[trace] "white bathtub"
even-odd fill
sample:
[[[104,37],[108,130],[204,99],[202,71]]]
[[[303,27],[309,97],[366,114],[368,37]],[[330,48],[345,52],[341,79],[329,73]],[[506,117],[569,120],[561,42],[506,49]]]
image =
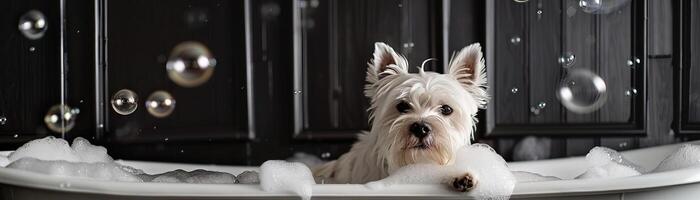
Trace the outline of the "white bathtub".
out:
[[[75,178],[66,178],[50,176],[16,169],[0,168],[0,189],[3,199],[69,199],[73,200],[84,199],[299,199],[292,193],[269,193],[264,191],[257,185],[176,184],[158,183],[107,182]],[[685,199],[700,199],[700,167],[622,178],[550,181],[544,182],[518,183],[515,187],[512,199],[617,199],[621,200],[640,199],[658,200]],[[444,185],[399,185],[378,191],[367,189],[363,185],[349,184],[327,184],[313,186],[313,199],[357,199],[361,198],[384,199],[433,199],[470,199],[462,194],[452,192]],[[512,170],[527,171],[564,178],[572,178],[582,173],[585,169],[586,164],[582,157],[538,161],[508,163]],[[178,164],[130,161],[117,161],[123,164],[138,168],[150,173],[157,173],[177,169],[193,170],[202,169],[227,172],[237,174],[245,170],[255,170],[255,167],[244,167]],[[676,144],[622,152],[628,159],[648,169],[653,169],[660,161],[677,148],[681,144]],[[0,152],[5,155],[10,152]],[[691,143],[700,144],[700,141]]]

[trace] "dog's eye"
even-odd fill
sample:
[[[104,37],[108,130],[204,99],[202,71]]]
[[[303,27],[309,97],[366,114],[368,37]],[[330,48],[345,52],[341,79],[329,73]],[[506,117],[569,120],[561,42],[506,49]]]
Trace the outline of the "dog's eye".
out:
[[[442,105],[440,109],[442,114],[447,116],[448,115],[452,114],[453,110],[450,106],[446,105]]]
[[[401,101],[403,102],[398,103],[396,106],[397,111],[401,113],[406,113],[410,111],[411,110],[411,106],[407,102]]]

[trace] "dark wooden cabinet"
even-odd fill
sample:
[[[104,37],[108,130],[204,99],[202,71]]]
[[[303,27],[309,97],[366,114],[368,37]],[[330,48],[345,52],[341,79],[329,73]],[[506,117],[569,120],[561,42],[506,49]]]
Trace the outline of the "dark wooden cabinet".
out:
[[[443,61],[441,46],[441,36],[436,34],[435,28],[441,26],[441,22],[439,2],[423,0],[359,1],[325,0],[295,0],[294,5],[294,68],[293,78],[294,92],[294,137],[298,139],[335,139],[354,140],[357,134],[364,130],[368,130],[368,114],[369,100],[364,94],[364,89],[367,63],[371,57],[375,42],[385,42],[407,57],[410,66],[418,66],[427,58],[438,58]],[[436,70],[438,65],[433,62],[425,70]],[[416,67],[411,67],[411,71],[415,71]]]
[[[700,134],[700,57],[697,55],[700,50],[700,37],[697,36],[700,34],[700,15],[696,11],[700,9],[700,3],[695,1],[679,0],[675,2],[680,10],[676,15],[675,31],[678,31],[675,35],[678,39],[674,41],[676,48],[674,54],[674,61],[677,67],[675,76],[676,80],[676,110],[675,108],[676,116],[675,130],[682,134]]]
[[[62,104],[62,83],[65,66],[61,65],[62,45],[61,22],[60,18],[61,14],[59,2],[29,1],[12,1],[3,3],[4,10],[0,16],[0,135],[2,142],[16,142],[47,135],[60,135],[49,130],[44,124],[44,117],[51,106]],[[18,28],[22,17],[31,12],[41,13],[41,18],[28,19],[29,31],[33,33],[33,37],[24,35]],[[41,19],[44,28],[40,31],[31,28]]]
[[[493,1],[488,3],[487,12],[487,28],[487,64],[489,75],[489,87],[492,97],[486,117],[486,135],[491,136],[518,135],[626,135],[633,134],[640,135],[645,133],[646,107],[646,69],[645,48],[646,40],[645,1],[634,1],[590,11],[580,5],[578,1],[569,0],[557,1],[532,0],[523,2],[513,1]],[[577,110],[562,104],[566,99],[556,93],[564,94],[560,87],[573,88],[573,101],[588,103],[588,98],[602,98],[601,103],[584,111]],[[587,80],[582,78],[580,74],[589,74],[596,75],[600,82],[604,82],[605,93],[598,93],[588,88]],[[575,90],[581,90],[580,94]]]
[[[249,123],[249,101],[250,83],[247,79],[250,68],[247,59],[245,1],[170,1],[167,6],[163,6],[160,1],[142,1],[107,1],[105,5],[106,13],[104,18],[105,30],[105,62],[103,66],[105,79],[104,85],[105,138],[115,142],[155,142],[199,141],[241,139],[245,140],[254,138],[252,123]],[[199,47],[208,49],[215,63],[211,77],[200,85],[192,87],[179,85],[170,78],[166,68],[167,62],[177,59],[173,52],[178,45],[187,44],[198,43],[202,46],[185,46],[185,48],[195,48]],[[166,91],[172,96],[175,105],[172,113],[164,117],[158,117],[149,113],[145,103],[148,97],[156,91]],[[137,109],[131,114],[123,115],[116,112],[109,103],[116,92],[123,89],[129,89],[137,95]]]
[[[622,0],[614,9],[584,10],[577,0],[484,1],[480,0],[246,0],[242,1],[208,0],[201,1],[187,0],[82,0],[55,2],[12,0],[3,4],[7,9],[0,17],[0,95],[0,148],[11,149],[28,140],[49,135],[62,135],[48,129],[43,119],[51,106],[63,103],[80,111],[74,126],[65,132],[65,138],[84,137],[107,147],[114,158],[161,161],[226,164],[259,164],[270,159],[286,159],[298,151],[333,160],[349,149],[357,134],[368,129],[368,100],[363,93],[366,65],[372,55],[374,42],[385,42],[407,57],[412,71],[428,58],[437,58],[426,65],[427,70],[443,72],[452,53],[472,43],[481,42],[486,54],[491,102],[480,114],[477,141],[491,144],[508,159],[513,147],[525,135],[539,135],[551,140],[551,158],[584,154],[593,146],[602,145],[621,150],[669,143],[690,138],[669,132],[672,120],[678,133],[700,133],[697,78],[695,44],[698,4],[691,0]],[[557,91],[565,79],[577,69],[595,72],[606,84],[607,102],[594,111],[584,114],[573,112],[559,102]],[[169,77],[167,66],[177,45],[193,41],[205,47],[217,64],[207,82],[184,87]],[[20,17],[34,8],[45,15],[49,27],[40,39],[28,39],[17,29]],[[157,91],[166,91],[174,98],[175,108],[169,115],[159,118],[146,109],[148,97]],[[111,106],[113,94],[127,88],[137,95],[137,109],[131,114],[120,114]]]

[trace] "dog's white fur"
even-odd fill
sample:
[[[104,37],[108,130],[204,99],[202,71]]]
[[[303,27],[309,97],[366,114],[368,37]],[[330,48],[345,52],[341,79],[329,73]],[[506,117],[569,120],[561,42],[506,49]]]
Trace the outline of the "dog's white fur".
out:
[[[479,108],[487,103],[485,66],[482,57],[481,46],[477,43],[465,47],[454,56],[449,64],[449,73],[443,74],[428,72],[419,67],[419,73],[408,73],[408,61],[384,43],[376,43],[374,54],[367,71],[365,94],[371,101],[370,112],[371,132],[361,134],[349,152],[343,155],[337,160],[324,164],[314,170],[314,175],[325,182],[342,183],[364,183],[384,178],[401,167],[409,164],[428,163],[447,165],[453,163],[457,148],[470,144],[474,134],[476,120],[475,116]],[[409,126],[416,122],[423,122],[432,127],[432,132],[421,140],[410,133]],[[411,108],[408,112],[400,113],[395,106],[402,101],[410,104]],[[446,116],[441,111],[442,105],[449,105],[454,111]],[[428,148],[414,148],[423,144]]]

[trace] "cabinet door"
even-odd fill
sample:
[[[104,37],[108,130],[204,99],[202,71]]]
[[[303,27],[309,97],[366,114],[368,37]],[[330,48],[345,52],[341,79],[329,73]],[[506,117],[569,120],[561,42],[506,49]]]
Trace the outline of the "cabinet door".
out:
[[[105,76],[104,107],[106,111],[105,128],[105,138],[113,142],[121,143],[140,142],[195,142],[199,141],[244,140],[254,137],[249,118],[249,100],[250,82],[248,78],[249,68],[246,55],[246,30],[245,1],[227,1],[217,0],[195,1],[179,0],[175,1],[143,0],[125,1],[106,1],[104,19]]]
[[[489,87],[493,96],[487,115],[487,135],[556,134],[643,134],[645,114],[645,61],[644,54],[645,42],[644,1],[611,1],[601,5],[591,5],[597,1],[562,0],[558,1],[532,0],[528,1],[495,1],[487,4],[487,27],[491,27],[487,32],[487,63],[489,74]]]
[[[294,137],[300,139],[354,139],[357,133],[368,129],[368,117],[367,110],[369,100],[363,95],[367,65],[371,57],[375,42],[385,42],[407,57],[413,72],[427,58],[436,58],[443,52],[437,49],[440,40],[431,29],[441,23],[434,13],[439,12],[438,2],[423,0],[401,0],[379,1],[369,0],[353,1],[331,0],[294,0],[294,92]],[[438,65],[434,62],[426,66],[426,70],[436,70]]]
[[[32,0],[28,1],[3,1],[3,11],[0,16],[0,142],[17,142],[48,135],[60,136],[66,132],[65,125],[56,118],[62,116],[56,111],[64,101],[65,93],[62,87],[65,83],[64,73],[65,66],[61,64],[63,51],[61,28],[62,24],[60,6],[59,1],[50,1]],[[53,112],[48,112],[54,107]],[[45,123],[46,117],[49,123]]]
[[[674,65],[678,66],[676,77],[677,79],[676,106],[676,123],[675,127],[678,132],[684,134],[696,134],[700,133],[700,77],[700,55],[700,38],[696,35],[700,34],[700,15],[696,12],[700,7],[700,2],[683,0],[676,1],[680,11],[675,17],[679,22],[674,30],[678,32],[678,36],[681,40],[676,40],[674,45],[677,47],[674,52],[674,58],[681,58],[679,59],[674,59]]]

